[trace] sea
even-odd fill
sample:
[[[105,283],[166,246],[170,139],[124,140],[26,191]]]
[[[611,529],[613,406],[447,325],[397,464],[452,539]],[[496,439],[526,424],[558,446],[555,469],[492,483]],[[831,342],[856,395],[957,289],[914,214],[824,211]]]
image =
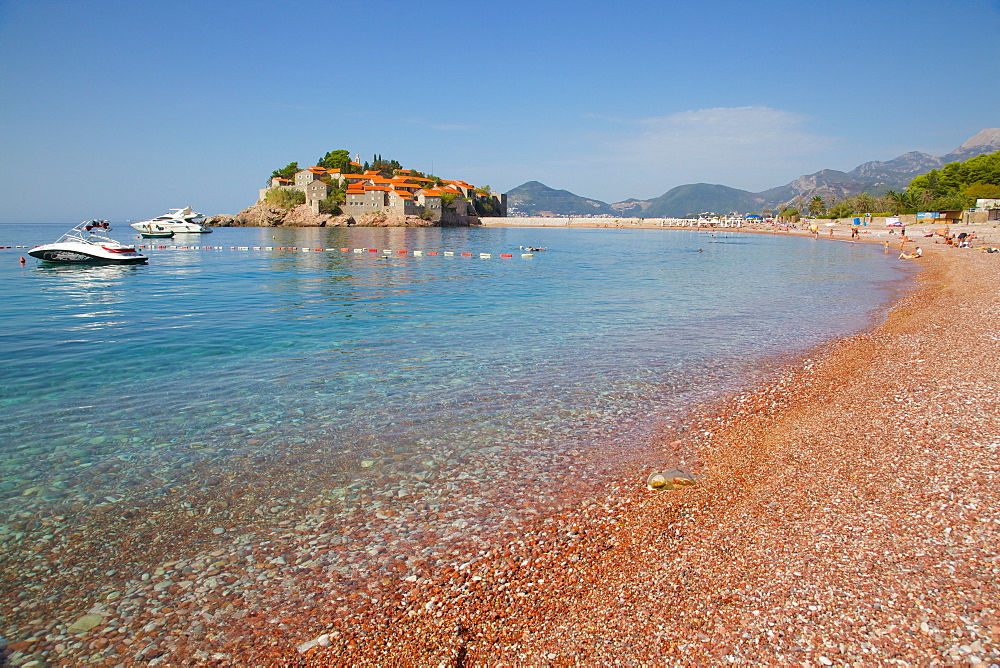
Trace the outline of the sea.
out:
[[[210,234],[141,241],[122,223],[110,236],[147,245],[148,264],[135,266],[46,266],[16,247],[53,242],[69,224],[1,224],[0,245],[0,304],[0,588],[11,592],[60,536],[74,536],[75,563],[99,558],[98,580],[134,579],[159,563],[191,558],[200,551],[260,544],[314,516],[350,540],[321,557],[331,570],[378,572],[396,559],[411,567],[488,542],[491,536],[577,502],[612,477],[643,485],[639,471],[676,465],[656,442],[656,434],[684,421],[691,411],[755,383],[833,339],[865,330],[882,321],[891,302],[911,285],[912,270],[878,245],[721,230],[505,228],[218,228]]]

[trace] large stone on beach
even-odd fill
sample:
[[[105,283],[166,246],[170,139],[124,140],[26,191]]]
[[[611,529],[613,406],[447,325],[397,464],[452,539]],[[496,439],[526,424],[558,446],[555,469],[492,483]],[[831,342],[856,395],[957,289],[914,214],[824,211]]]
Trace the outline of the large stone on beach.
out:
[[[90,613],[85,615],[72,624],[67,630],[70,633],[74,633],[78,634],[85,633],[98,626],[104,621],[104,617],[102,615]]]
[[[673,486],[662,473],[652,473],[647,480],[647,486],[651,489],[658,490],[673,489]]]
[[[665,472],[653,472],[647,479],[647,488],[658,491],[665,490],[672,490],[681,487],[694,484],[694,476],[680,469],[675,468]]]

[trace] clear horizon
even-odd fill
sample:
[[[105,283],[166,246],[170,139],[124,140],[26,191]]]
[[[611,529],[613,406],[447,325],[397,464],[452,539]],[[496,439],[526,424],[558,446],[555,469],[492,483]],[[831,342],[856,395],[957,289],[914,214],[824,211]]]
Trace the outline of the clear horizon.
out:
[[[271,171],[294,161],[308,167],[333,148],[397,159],[405,166],[505,192],[529,180],[608,202],[653,198],[683,183],[715,183],[757,192],[823,169],[849,170],[866,161],[891,159],[912,150],[943,156],[983,129],[999,126],[1000,92],[990,85],[996,60],[990,39],[1000,27],[998,0],[844,2],[822,6],[773,0],[751,5],[728,0],[704,3],[580,2],[437,3],[426,7],[390,0],[376,6],[319,4],[301,8],[258,2],[91,2],[0,0],[0,119],[0,222],[76,221],[88,218],[143,219],[187,204],[207,214],[232,213],[252,204]],[[934,48],[960,37],[960,47]]]

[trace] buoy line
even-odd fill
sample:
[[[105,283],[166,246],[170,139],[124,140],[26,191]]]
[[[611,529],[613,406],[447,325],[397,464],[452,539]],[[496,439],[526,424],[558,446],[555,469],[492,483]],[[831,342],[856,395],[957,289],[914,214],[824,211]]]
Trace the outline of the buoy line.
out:
[[[448,251],[402,250],[367,248],[334,248],[312,247],[278,246],[211,246],[143,244],[135,247],[144,250],[185,250],[248,251],[280,251],[337,253],[347,255],[364,255],[375,254],[375,256],[384,258],[405,256],[410,257],[438,256],[453,257],[478,257],[482,259],[492,259],[495,254],[483,252],[479,253]],[[500,253],[499,258],[513,258],[516,254],[510,253]],[[525,258],[535,257],[533,253],[520,253],[520,257]],[[28,246],[17,246],[17,248],[28,248]]]

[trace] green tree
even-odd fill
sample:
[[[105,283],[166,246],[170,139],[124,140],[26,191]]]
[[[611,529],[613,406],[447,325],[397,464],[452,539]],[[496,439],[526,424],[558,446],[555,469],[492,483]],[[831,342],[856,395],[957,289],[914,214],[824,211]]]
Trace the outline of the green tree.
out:
[[[338,149],[326,153],[316,164],[327,169],[338,169],[343,173],[351,173],[351,161],[349,151],[342,149]]]
[[[892,209],[896,213],[911,213],[910,208],[914,213],[916,208],[913,202],[913,196],[906,191],[900,192],[892,190],[888,190],[884,197],[890,202],[891,206],[886,208]]]
[[[847,199],[845,199],[832,205],[828,211],[829,215],[833,218],[842,218],[851,216],[855,213],[853,202]]]
[[[478,215],[484,217],[496,216],[496,212],[491,198],[475,198],[473,202],[474,207]]]
[[[779,218],[784,219],[791,222],[797,221],[800,215],[800,211],[796,207],[789,206],[782,209],[779,213]]]
[[[981,155],[971,159],[962,164],[962,169],[961,174],[964,184],[969,185],[977,183],[1000,185],[1000,151],[994,153],[985,155]]]
[[[811,216],[818,217],[826,212],[826,204],[824,200],[821,196],[818,195],[813,197],[808,206],[808,210]]]
[[[322,214],[327,214],[338,215],[342,213],[340,206],[343,201],[338,201],[336,195],[332,194],[319,202],[319,212]]]
[[[381,155],[377,154],[373,156],[373,162],[365,164],[365,168],[377,171],[385,178],[392,178],[402,167],[398,161],[390,159],[390,160],[383,159]]]
[[[853,213],[870,213],[876,210],[877,208],[875,199],[868,193],[863,192],[858,194],[855,198],[853,209],[854,209]]]
[[[281,178],[292,179],[299,170],[298,162],[291,162],[286,167],[279,169],[273,171],[270,178],[268,180],[268,186],[272,178]]]
[[[1000,185],[985,183],[976,183],[966,187],[963,191],[963,194],[970,198],[977,199],[1000,199]]]

